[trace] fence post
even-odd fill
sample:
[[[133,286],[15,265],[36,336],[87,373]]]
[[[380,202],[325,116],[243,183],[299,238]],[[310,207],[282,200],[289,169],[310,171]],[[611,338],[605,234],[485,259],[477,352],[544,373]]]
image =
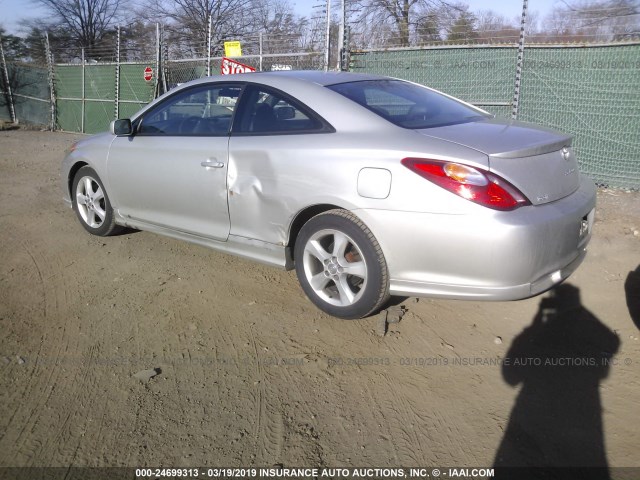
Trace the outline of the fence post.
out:
[[[81,52],[82,69],[81,70],[81,83],[82,81],[81,90],[81,133],[85,133],[85,101],[86,97],[85,84],[85,68],[86,62],[85,53],[85,49],[86,48],[82,47]]]
[[[160,70],[161,56],[160,33],[160,28],[159,23],[156,23],[156,53],[155,66],[154,87],[154,98],[157,98],[159,95],[159,84],[160,86],[159,80]]]
[[[512,105],[512,111],[511,118],[515,120],[518,116],[519,109],[520,93],[524,54],[525,36],[525,31],[527,8],[527,0],[523,0],[521,27],[520,35],[519,39],[515,81],[514,94]]]
[[[207,62],[206,66],[207,70],[207,77],[211,76],[211,40],[212,42],[211,33],[212,21],[212,17],[210,14],[208,18],[207,37]]]
[[[326,29],[325,48],[324,71],[328,71],[329,67],[330,55],[330,32],[331,10],[331,0],[326,0]]]
[[[261,31],[259,34],[259,71],[262,72],[263,70],[263,34]]]
[[[51,51],[49,39],[48,32],[45,32],[44,38],[45,42],[45,52],[47,60],[48,72],[48,77],[50,92],[50,102],[51,114],[50,127],[51,131],[55,131],[56,121],[56,105],[54,75],[53,59],[53,55]]]
[[[347,21],[347,17],[346,0],[342,0],[342,6],[340,30],[339,43],[339,54],[338,67],[340,71],[349,71],[350,55],[349,45],[350,41],[350,28]]]
[[[5,82],[6,90],[5,94],[10,113],[12,123],[16,123],[16,117],[14,104],[12,91],[9,79],[8,70],[4,53],[2,42],[2,37],[0,37],[0,59],[2,63],[4,80]]]
[[[120,75],[121,71],[120,64],[120,48],[121,34],[121,30],[120,26],[117,27],[116,46],[116,61],[115,84],[114,111],[114,118],[117,119],[119,118],[120,86]]]
[[[167,81],[168,77],[169,54],[168,45],[165,39],[164,32],[164,28],[163,26],[161,37],[161,51],[162,53],[161,70],[163,90],[163,93],[166,93],[169,89]]]
[[[343,54],[345,47],[345,38],[346,16],[346,0],[342,0],[341,7],[340,22],[339,26],[338,43],[339,46],[338,51],[338,60],[337,67],[339,71],[344,71],[343,58]]]

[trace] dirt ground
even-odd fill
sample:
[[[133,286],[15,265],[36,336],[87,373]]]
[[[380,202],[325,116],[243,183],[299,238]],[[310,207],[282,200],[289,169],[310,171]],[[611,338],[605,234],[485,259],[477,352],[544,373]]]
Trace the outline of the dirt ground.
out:
[[[57,173],[64,151],[79,135],[17,130],[0,134],[0,466],[298,466],[477,466],[560,463],[588,465],[607,463],[611,467],[639,467],[640,319],[632,320],[625,295],[626,276],[640,265],[640,193],[600,190],[594,236],[586,262],[554,297],[548,296],[504,304],[404,299],[405,316],[380,336],[376,318],[344,322],[321,313],[304,297],[294,274],[145,232],[134,232],[105,239],[88,235],[61,200]],[[534,358],[528,367],[512,368],[504,361],[518,356]],[[563,364],[541,366],[534,362],[542,357],[567,357]],[[155,376],[145,381],[143,371],[152,369]]]

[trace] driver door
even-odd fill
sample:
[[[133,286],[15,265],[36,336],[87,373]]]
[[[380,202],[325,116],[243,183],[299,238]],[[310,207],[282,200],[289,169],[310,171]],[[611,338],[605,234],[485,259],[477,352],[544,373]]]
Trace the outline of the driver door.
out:
[[[156,226],[224,241],[228,238],[230,226],[227,198],[227,179],[229,132],[237,100],[242,89],[241,85],[210,84],[196,86],[172,95],[149,111],[136,123],[134,135],[115,138],[109,150],[107,168],[110,186],[118,200],[117,210],[122,216]]]

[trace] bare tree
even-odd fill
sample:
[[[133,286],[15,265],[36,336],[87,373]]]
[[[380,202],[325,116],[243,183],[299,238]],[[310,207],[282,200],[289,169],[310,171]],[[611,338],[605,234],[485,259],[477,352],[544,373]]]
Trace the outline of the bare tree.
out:
[[[225,40],[237,39],[252,31],[255,24],[254,8],[257,0],[149,0],[145,6],[144,14],[148,19],[165,23],[170,42],[175,46],[180,45],[180,54],[206,54],[206,42],[209,25],[209,19],[211,18],[212,52],[209,54],[216,54],[221,52]]]
[[[502,43],[517,42],[519,38],[519,34],[520,30],[519,26],[520,16],[517,21],[510,22],[503,16],[491,10],[482,10],[475,13],[477,33],[480,41],[487,43]],[[530,15],[527,15],[527,24],[529,24]]]
[[[113,30],[119,12],[120,0],[35,0],[51,12],[51,19],[48,23],[52,26],[60,27],[75,42],[78,47],[88,48],[88,53],[100,43],[108,32]]]
[[[416,32],[418,42],[423,43],[427,43],[440,42],[442,39],[442,32],[443,28],[441,16],[435,11],[431,11],[419,19],[417,23]]]
[[[0,40],[2,44],[4,50],[4,54],[7,61],[21,58],[26,56],[26,46],[23,39],[21,37],[7,33],[5,29],[0,25]]]
[[[453,1],[439,0],[353,0],[353,4],[360,13],[358,21],[364,28],[372,32],[376,31],[385,31],[388,27],[394,32],[394,46],[407,46],[411,44],[412,36],[421,23],[428,19],[429,15],[437,12],[438,16],[442,18],[442,10],[451,10],[458,11],[464,8],[464,5]]]
[[[545,18],[545,31],[540,35],[548,41],[581,41],[605,41],[620,40],[640,35],[640,3],[636,0],[583,0],[579,1],[563,1],[564,5],[558,6]]]
[[[312,32],[307,32],[314,27],[307,18],[295,15],[291,6],[287,0],[262,0],[254,2],[254,7],[252,11],[253,21],[252,31],[263,33],[263,53],[277,53],[290,52],[294,50],[304,50],[308,46],[307,39]]]
[[[120,33],[120,39],[121,43],[120,50],[121,60],[134,61],[146,60],[154,58],[156,54],[156,43],[151,39],[155,39],[156,33],[156,27],[155,23],[145,22],[139,18],[128,24],[122,26]]]

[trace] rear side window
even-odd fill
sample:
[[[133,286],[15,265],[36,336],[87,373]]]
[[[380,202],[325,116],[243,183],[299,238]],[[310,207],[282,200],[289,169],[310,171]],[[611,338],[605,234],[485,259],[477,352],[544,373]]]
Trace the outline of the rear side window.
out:
[[[404,128],[417,129],[429,128],[471,122],[491,117],[462,103],[426,88],[398,80],[374,80],[372,81],[361,81],[337,84],[327,86],[332,90],[367,108],[389,121]]]
[[[270,134],[288,134],[322,132],[327,131],[326,126],[316,114],[293,99],[277,91],[256,86],[249,86],[243,95],[243,105],[239,114],[239,119],[234,129],[234,133],[259,135]]]

